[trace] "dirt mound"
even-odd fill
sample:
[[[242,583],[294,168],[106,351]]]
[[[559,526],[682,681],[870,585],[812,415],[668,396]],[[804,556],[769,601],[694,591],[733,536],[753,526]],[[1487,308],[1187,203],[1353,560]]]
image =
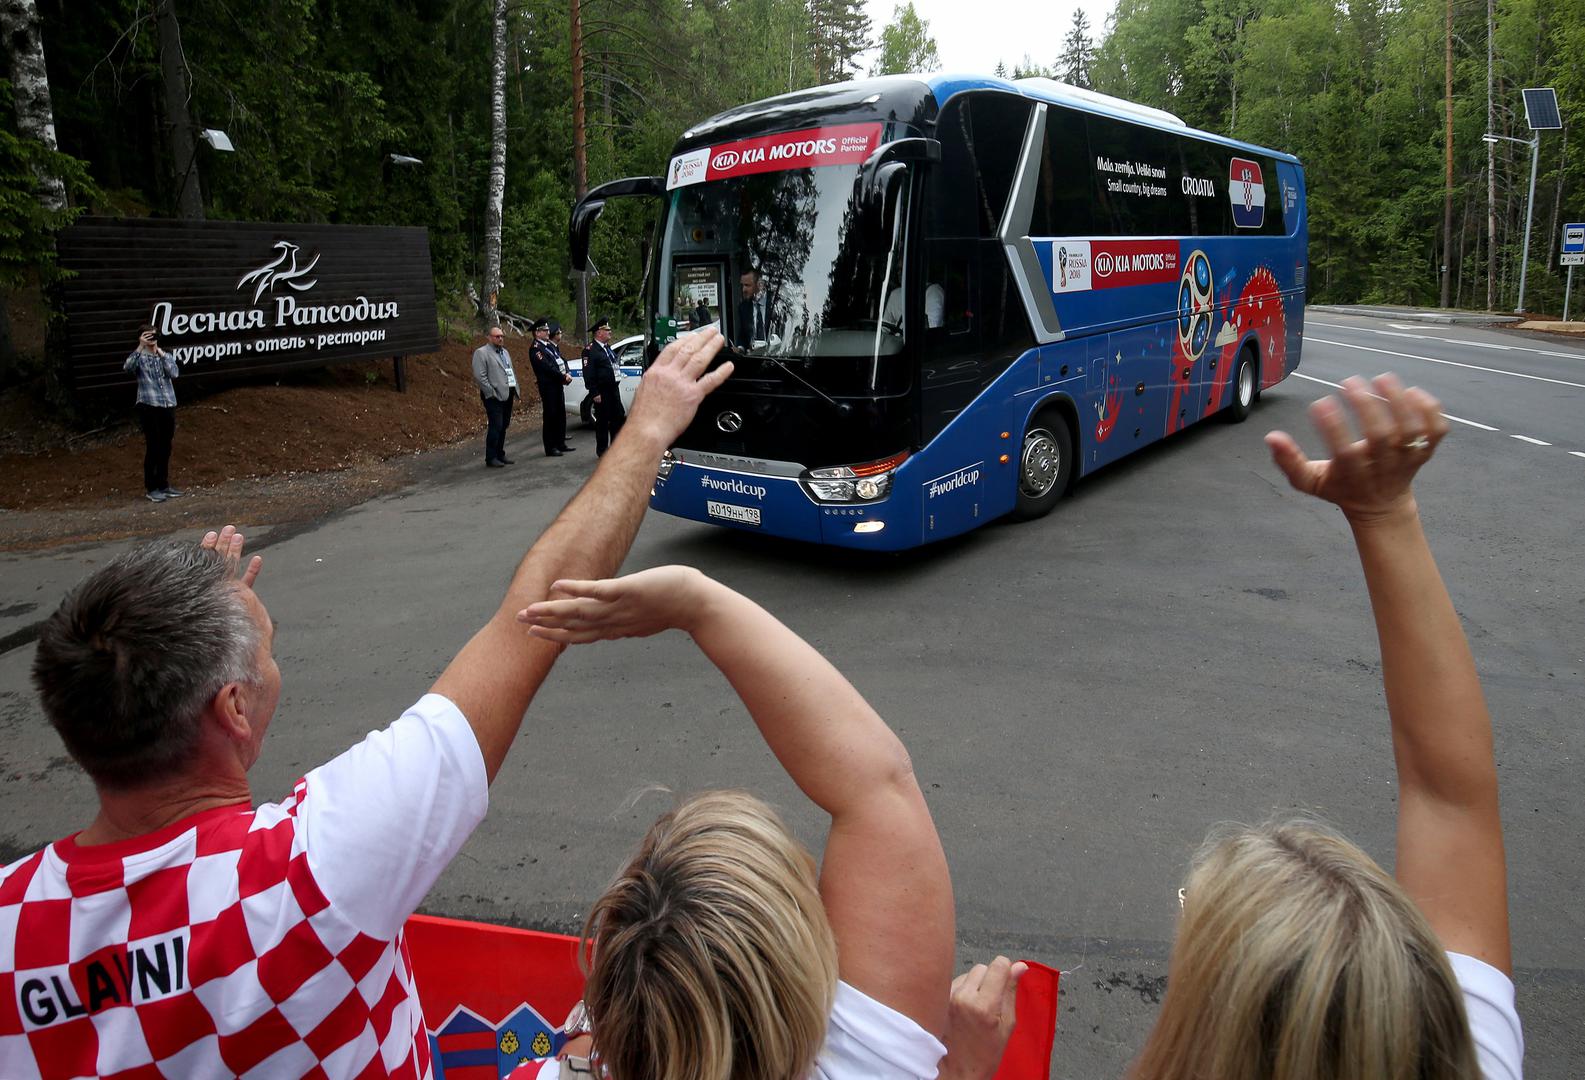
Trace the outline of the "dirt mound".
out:
[[[446,343],[436,354],[407,358],[407,392],[396,391],[392,361],[350,364],[210,391],[177,380],[178,410],[170,480],[191,497],[158,506],[142,499],[143,439],[129,408],[134,393],[127,389],[128,412],[108,428],[79,435],[64,429],[14,394],[0,408],[8,435],[0,445],[0,511],[0,547],[169,530],[168,515],[146,513],[179,506],[195,509],[221,495],[228,504],[245,503],[253,521],[291,520],[367,498],[404,480],[405,470],[391,467],[389,460],[475,438],[481,443],[486,421],[470,371],[472,344]],[[537,435],[539,407],[531,378],[513,419],[513,436],[527,429]],[[516,348],[526,366],[526,342]]]

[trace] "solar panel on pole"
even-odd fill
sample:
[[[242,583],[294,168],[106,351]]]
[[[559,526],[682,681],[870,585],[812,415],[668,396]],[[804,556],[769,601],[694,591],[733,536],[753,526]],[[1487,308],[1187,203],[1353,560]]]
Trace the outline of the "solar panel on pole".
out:
[[[1557,130],[1563,127],[1555,90],[1549,86],[1544,88],[1529,88],[1522,91],[1528,124],[1531,130]]]

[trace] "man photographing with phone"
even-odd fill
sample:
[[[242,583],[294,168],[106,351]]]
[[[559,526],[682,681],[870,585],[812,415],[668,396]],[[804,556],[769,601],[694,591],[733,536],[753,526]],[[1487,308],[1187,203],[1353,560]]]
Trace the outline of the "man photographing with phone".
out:
[[[147,500],[161,503],[184,493],[169,486],[169,463],[174,435],[176,403],[173,380],[179,376],[179,366],[174,356],[159,349],[156,327],[145,323],[140,329],[137,347],[124,361],[123,370],[137,373],[136,409],[145,440],[144,481]]]

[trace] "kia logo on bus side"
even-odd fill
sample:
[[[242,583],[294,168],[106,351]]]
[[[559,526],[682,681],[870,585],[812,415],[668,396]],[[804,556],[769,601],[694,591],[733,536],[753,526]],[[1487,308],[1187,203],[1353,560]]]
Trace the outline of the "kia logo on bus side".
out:
[[[719,170],[725,170],[733,168],[739,164],[741,156],[739,152],[734,150],[727,150],[716,155],[712,162],[712,168]]]
[[[1096,253],[1094,260],[1094,271],[1097,277],[1107,277],[1113,272],[1113,257],[1111,253],[1103,251]]]
[[[741,415],[733,411],[728,410],[720,413],[716,419],[717,428],[724,433],[731,434],[737,433],[741,429],[743,422]]]

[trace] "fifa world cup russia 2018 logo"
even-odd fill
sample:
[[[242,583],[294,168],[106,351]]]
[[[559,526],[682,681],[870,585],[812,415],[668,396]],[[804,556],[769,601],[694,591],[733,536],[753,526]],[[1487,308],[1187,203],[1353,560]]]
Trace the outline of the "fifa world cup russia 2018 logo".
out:
[[[1173,387],[1165,431],[1172,432],[1188,424],[1186,395],[1193,382],[1193,366],[1203,356],[1211,336],[1214,302],[1212,272],[1208,257],[1203,251],[1195,250],[1187,257],[1180,281],[1178,299],[1177,344],[1169,379]]]
[[[1202,355],[1209,340],[1212,320],[1213,296],[1211,268],[1207,256],[1197,249],[1189,256],[1180,280],[1178,303],[1178,337],[1180,358],[1192,363]]]

